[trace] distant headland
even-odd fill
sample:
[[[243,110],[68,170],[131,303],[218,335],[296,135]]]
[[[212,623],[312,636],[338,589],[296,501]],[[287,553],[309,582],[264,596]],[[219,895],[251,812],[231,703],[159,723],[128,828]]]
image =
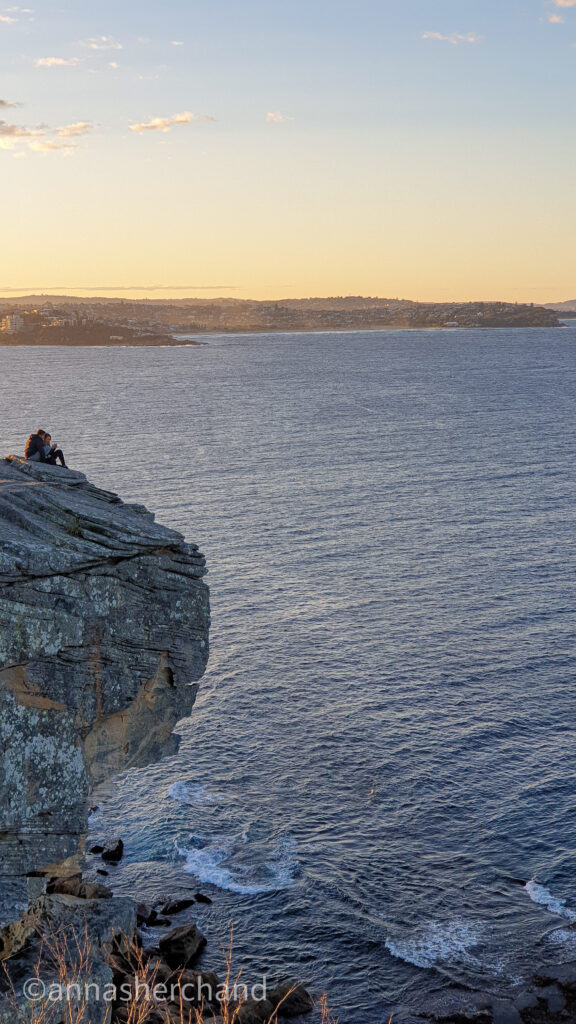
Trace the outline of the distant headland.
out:
[[[561,327],[559,316],[569,314],[568,303],[553,307],[503,302],[428,303],[406,300],[355,296],[264,301],[232,299],[131,300],[101,297],[89,298],[65,296],[31,295],[0,300],[0,345],[138,346],[190,344],[182,335],[204,335],[228,333],[247,333],[384,330],[403,329],[484,329],[537,327],[542,328]]]

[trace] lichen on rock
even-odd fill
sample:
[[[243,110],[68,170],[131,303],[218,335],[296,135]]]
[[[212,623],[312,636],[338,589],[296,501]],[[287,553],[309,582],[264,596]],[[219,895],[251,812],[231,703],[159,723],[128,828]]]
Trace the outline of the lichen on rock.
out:
[[[0,890],[0,928],[16,919],[31,895],[38,895],[39,879],[26,880],[27,875],[74,854],[78,839],[85,831],[90,789],[126,768],[140,766],[176,749],[173,726],[191,710],[208,657],[209,600],[204,556],[178,533],[161,526],[143,506],[123,503],[116,495],[93,486],[80,472],[9,458],[0,462]]]

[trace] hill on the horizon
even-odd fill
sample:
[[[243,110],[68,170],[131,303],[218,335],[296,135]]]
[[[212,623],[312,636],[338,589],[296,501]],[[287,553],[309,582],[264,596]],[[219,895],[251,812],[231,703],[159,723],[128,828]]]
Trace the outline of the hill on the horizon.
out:
[[[569,300],[559,303],[545,303],[546,308],[552,309],[558,312],[576,312],[576,299]]]

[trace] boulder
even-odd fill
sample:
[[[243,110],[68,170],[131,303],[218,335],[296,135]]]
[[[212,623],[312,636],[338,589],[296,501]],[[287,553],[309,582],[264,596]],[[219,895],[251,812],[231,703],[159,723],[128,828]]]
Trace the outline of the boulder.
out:
[[[207,896],[199,892],[195,894],[194,898],[197,903],[205,904],[210,905],[213,903],[212,899]]]
[[[161,985],[166,984],[167,986],[172,983],[174,972],[172,968],[162,959],[156,955],[148,956],[148,968],[151,976],[154,977],[156,984]]]
[[[111,898],[112,894],[111,890],[104,886],[97,883],[83,880],[82,874],[78,873],[67,877],[52,879],[47,886],[46,893],[74,896],[86,900]]]
[[[274,1014],[274,1007],[271,1001],[267,999],[259,1000],[248,998],[237,1007],[234,1011],[233,1020],[239,1024],[262,1024],[269,1021],[270,1017]]]
[[[289,1018],[295,1017],[311,1012],[314,1008],[314,1002],[311,995],[301,984],[288,982],[274,988],[267,995],[273,1007],[277,1012],[279,1016]]]
[[[182,999],[183,1004],[187,1007],[198,1007],[202,1005],[218,1005],[219,979],[215,973],[207,971],[196,971],[188,969],[180,972],[173,973],[168,983],[169,987]]]
[[[535,993],[529,992],[522,992],[514,1001],[514,1007],[521,1013],[526,1010],[538,1008],[538,999]]]
[[[193,965],[206,945],[206,939],[194,924],[180,926],[174,929],[159,942],[159,950],[166,962],[174,968],[186,968]]]
[[[159,913],[169,917],[178,914],[194,905],[195,900],[188,898],[177,899],[169,900],[159,909]]]
[[[538,989],[536,993],[539,999],[544,1000],[547,1004],[548,1010],[550,1014],[557,1014],[564,1010],[566,1006],[566,1000],[558,985],[551,985],[541,989]]]
[[[157,917],[157,911],[147,904],[143,903],[140,903],[136,905],[137,925],[149,925],[153,924]]]
[[[576,962],[572,961],[563,964],[542,968],[538,972],[534,979],[535,984],[539,986],[545,986],[556,983],[568,991],[572,994],[576,994]]]
[[[494,999],[492,1003],[493,1024],[523,1024],[522,1018],[518,1010],[509,1002],[504,1000]]]
[[[115,839],[105,843],[102,850],[101,855],[103,861],[113,863],[118,863],[122,858],[124,851],[124,844],[122,839]]]

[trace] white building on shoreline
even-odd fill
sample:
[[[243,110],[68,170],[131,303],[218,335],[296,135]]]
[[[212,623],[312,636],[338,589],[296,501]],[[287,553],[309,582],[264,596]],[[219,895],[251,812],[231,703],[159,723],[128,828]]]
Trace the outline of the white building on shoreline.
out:
[[[21,332],[24,327],[24,317],[17,313],[15,314],[10,314],[2,318],[0,328],[4,333],[11,334],[15,334]]]

